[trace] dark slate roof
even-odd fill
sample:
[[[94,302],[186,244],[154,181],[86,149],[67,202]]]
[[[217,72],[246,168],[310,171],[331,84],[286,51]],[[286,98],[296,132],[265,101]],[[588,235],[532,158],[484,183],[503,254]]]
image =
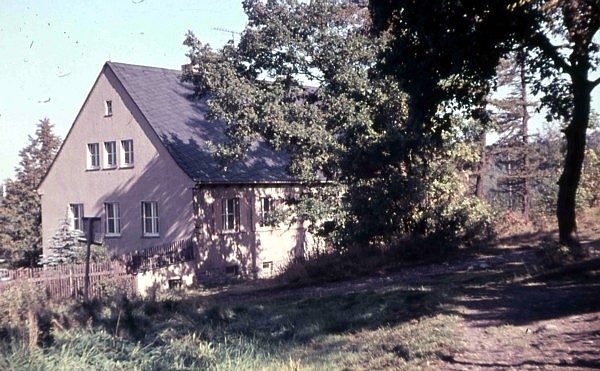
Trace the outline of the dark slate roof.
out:
[[[205,117],[208,108],[205,101],[199,101],[192,98],[193,90],[192,84],[180,82],[181,71],[161,68],[106,62],[115,74],[176,162],[189,177],[198,182],[221,183],[254,183],[295,182],[287,172],[288,156],[279,152],[275,152],[262,144],[254,144],[243,160],[231,162],[224,167],[213,157],[211,150],[215,144],[222,144],[226,139],[224,122],[209,122]]]

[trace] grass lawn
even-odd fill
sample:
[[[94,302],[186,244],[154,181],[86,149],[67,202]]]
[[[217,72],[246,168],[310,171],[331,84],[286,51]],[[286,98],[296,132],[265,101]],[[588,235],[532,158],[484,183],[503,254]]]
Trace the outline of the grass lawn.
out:
[[[275,285],[243,284],[218,290],[190,290],[164,293],[152,299],[126,298],[117,294],[101,301],[49,304],[23,289],[18,293],[6,293],[0,300],[0,369],[69,370],[133,370],[208,369],[218,370],[437,369],[473,367],[522,367],[527,365],[589,367],[599,366],[600,353],[593,347],[600,334],[600,299],[597,294],[600,287],[597,271],[546,282],[528,280],[537,270],[536,246],[523,245],[519,247],[491,249],[447,263],[408,267],[350,280],[290,288]],[[33,330],[37,332],[38,347],[27,346]],[[31,326],[31,308],[35,309],[37,326]]]
[[[0,369],[129,369],[273,369],[342,369],[421,368],[454,346],[453,332],[456,316],[450,308],[445,308],[441,291],[428,288],[393,284],[357,291],[324,293],[293,290],[285,295],[253,298],[249,293],[240,298],[228,296],[208,297],[199,291],[172,293],[153,300],[128,300],[120,299],[94,302],[90,304],[74,303],[57,306],[49,309],[53,323],[52,342],[48,347],[31,350],[15,341],[6,344],[0,355]]]

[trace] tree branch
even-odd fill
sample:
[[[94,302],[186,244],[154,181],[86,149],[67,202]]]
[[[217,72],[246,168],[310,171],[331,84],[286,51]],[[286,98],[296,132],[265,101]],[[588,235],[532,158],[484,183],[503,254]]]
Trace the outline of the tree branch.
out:
[[[600,77],[590,82],[591,88],[591,89],[595,88],[599,83],[600,85]]]
[[[556,66],[562,68],[565,72],[570,74],[572,71],[572,66],[563,59],[560,55],[556,46],[551,43],[547,36],[537,31],[534,35],[532,40],[534,44],[539,48],[549,57],[553,60]]]

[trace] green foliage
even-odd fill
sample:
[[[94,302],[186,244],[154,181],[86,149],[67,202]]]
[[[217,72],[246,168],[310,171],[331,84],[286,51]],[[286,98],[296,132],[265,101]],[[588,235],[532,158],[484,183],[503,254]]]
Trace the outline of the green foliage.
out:
[[[577,202],[580,207],[589,208],[597,206],[600,200],[600,147],[594,146],[592,145],[597,144],[592,142],[590,146],[586,151],[586,156],[581,180],[581,184],[578,190],[577,198]]]
[[[6,344],[18,344],[27,345],[31,348],[40,345],[48,345],[52,340],[52,336],[48,316],[48,311],[46,306],[44,293],[39,290],[33,285],[25,284],[26,285],[14,286],[3,289],[0,293],[0,340]]]
[[[207,98],[211,119],[225,121],[229,142],[214,149],[223,160],[242,157],[253,141],[259,140],[290,155],[290,173],[310,185],[326,179],[328,185],[307,191],[295,204],[298,218],[311,221],[313,227],[340,248],[351,244],[379,246],[397,241],[412,234],[429,236],[446,227],[445,223],[428,223],[422,220],[425,211],[435,204],[445,216],[456,206],[449,201],[438,205],[429,193],[442,182],[447,189],[458,183],[448,183],[447,175],[457,170],[444,164],[448,154],[462,146],[459,142],[473,138],[472,127],[455,115],[445,114],[432,121],[432,126],[426,129],[415,126],[412,100],[394,79],[380,74],[376,68],[379,54],[386,46],[385,36],[375,37],[369,32],[370,20],[367,10],[360,2],[346,1],[247,1],[243,5],[250,21],[237,45],[232,42],[217,51],[200,42],[190,31],[184,43],[188,46],[192,69],[183,79],[194,82],[198,98]],[[451,226],[457,231],[444,233],[457,236],[462,226]]]
[[[27,348],[23,342],[6,343],[0,338],[0,369],[31,369],[76,370],[90,369],[123,370],[205,369],[210,370],[278,370],[363,368],[422,367],[429,361],[436,360],[442,350],[452,351],[454,317],[443,313],[441,303],[446,292],[419,287],[389,286],[356,292],[334,293],[317,296],[296,295],[264,298],[258,297],[235,303],[228,299],[207,298],[205,293],[189,292],[184,296],[173,295],[167,298],[143,300],[132,300],[119,297],[86,303],[68,302],[50,305],[53,328],[53,342],[40,348]]]
[[[600,26],[600,9],[597,0],[517,1],[513,0],[499,1],[495,0],[416,2],[412,0],[383,0],[369,2],[376,33],[389,35],[390,41],[382,54],[381,70],[395,78],[412,99],[409,105],[413,111],[409,120],[418,132],[434,131],[434,139],[442,136],[435,129],[440,115],[449,112],[439,107],[458,108],[485,122],[486,96],[496,75],[495,69],[502,58],[515,49],[523,49],[529,67],[533,92],[540,93],[541,104],[548,109],[549,117],[569,122],[564,132],[567,140],[563,172],[559,179],[557,210],[560,241],[578,250],[575,215],[576,195],[584,157],[586,131],[590,122],[591,91],[600,83],[600,79],[590,80],[590,73],[597,69],[600,49],[595,36]],[[441,129],[448,127],[447,122],[442,121]]]
[[[78,240],[83,234],[79,231],[73,229],[67,215],[61,222],[58,229],[52,239],[50,246],[50,255],[43,258],[41,262],[42,264],[47,265],[73,264],[80,263],[84,260],[84,250]]]
[[[48,170],[61,144],[61,140],[53,132],[53,128],[48,119],[40,120],[34,137],[29,136],[29,144],[20,153],[21,160],[16,170],[16,180],[7,182],[7,195],[1,206],[0,221],[0,257],[5,258],[13,267],[24,266],[36,266],[42,250],[41,241],[41,209],[40,198],[36,191],[42,178]]]

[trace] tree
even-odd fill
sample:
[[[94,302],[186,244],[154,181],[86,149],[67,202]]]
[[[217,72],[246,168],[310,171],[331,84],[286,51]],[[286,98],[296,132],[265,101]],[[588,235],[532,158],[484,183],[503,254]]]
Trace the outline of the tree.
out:
[[[497,192],[507,195],[508,208],[513,209],[516,205],[520,205],[522,214],[526,219],[530,219],[531,201],[531,178],[535,176],[534,165],[531,158],[535,157],[534,149],[529,142],[529,109],[537,104],[528,98],[528,83],[529,77],[526,68],[526,55],[521,49],[501,61],[498,73],[498,83],[500,88],[509,89],[499,98],[489,100],[495,109],[492,114],[497,124],[496,130],[499,134],[499,138],[492,151],[496,165],[501,167],[503,174],[498,181]],[[516,202],[515,195],[519,195],[521,199]]]
[[[600,132],[596,131],[588,135],[588,147],[586,151],[584,166],[582,173],[581,185],[578,191],[578,204],[580,207],[589,208],[597,207],[600,203]]]
[[[249,22],[237,45],[232,42],[219,50],[214,50],[189,33],[184,43],[190,48],[189,55],[192,67],[183,78],[194,83],[198,98],[207,98],[211,119],[227,123],[228,144],[216,147],[223,158],[239,158],[258,140],[291,156],[289,172],[309,184],[324,178],[330,182],[318,191],[311,189],[296,209],[303,211],[302,217],[315,222],[330,220],[325,229],[336,230],[340,247],[355,244],[362,246],[393,244],[408,236],[456,236],[463,232],[464,220],[460,216],[446,223],[472,205],[471,198],[452,198],[453,189],[463,181],[453,162],[444,161],[466,151],[461,141],[471,135],[465,122],[456,122],[435,149],[428,140],[419,141],[422,147],[414,144],[421,138],[409,127],[408,104],[410,98],[393,79],[378,73],[375,67],[386,36],[375,37],[369,32],[370,20],[366,6],[360,1],[266,1],[248,0],[243,3]],[[456,120],[455,115],[448,115],[447,120]]]
[[[58,265],[68,263],[80,263],[83,259],[83,250],[78,241],[78,238],[83,236],[82,232],[73,229],[70,219],[67,214],[61,222],[58,229],[50,242],[50,250],[51,252],[49,256],[45,256],[42,262],[45,265]]]
[[[431,128],[430,120],[438,114],[438,107],[451,102],[465,110],[472,109],[474,114],[479,115],[491,82],[495,76],[495,69],[501,58],[521,44],[532,57],[528,59],[533,75],[538,77],[532,82],[534,92],[542,93],[542,102],[554,117],[569,122],[565,129],[566,149],[563,172],[560,178],[556,213],[558,221],[560,242],[569,246],[573,253],[580,254],[580,247],[576,235],[575,199],[584,157],[586,132],[589,123],[591,92],[600,82],[600,78],[590,80],[590,73],[597,68],[599,47],[594,38],[600,25],[600,3],[596,0],[489,0],[420,2],[415,0],[371,0],[370,7],[376,33],[388,32],[393,39],[383,54],[382,70],[397,78],[402,88],[415,98],[411,104],[415,125],[426,131]]]
[[[42,178],[49,168],[61,144],[61,140],[53,132],[53,126],[47,118],[39,121],[34,137],[29,136],[29,144],[19,152],[21,160],[16,169],[16,180],[7,182],[7,194],[3,204],[3,211],[0,223],[0,239],[3,243],[1,253],[14,266],[36,266],[41,252],[41,206],[37,188]]]

